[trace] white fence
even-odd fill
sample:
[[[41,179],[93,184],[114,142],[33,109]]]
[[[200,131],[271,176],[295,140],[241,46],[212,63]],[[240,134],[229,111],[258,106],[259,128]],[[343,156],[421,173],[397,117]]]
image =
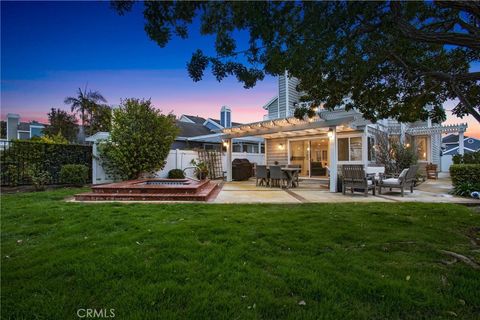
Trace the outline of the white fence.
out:
[[[192,167],[191,163],[192,159],[198,159],[198,154],[196,151],[188,150],[181,150],[177,149],[175,150],[170,150],[169,154],[167,157],[167,162],[164,169],[156,173],[157,177],[165,178],[168,176],[168,172],[173,169],[179,169],[184,170],[187,168]],[[111,178],[106,175],[96,156],[97,154],[96,145],[94,145],[93,151],[94,157],[92,157],[93,161],[92,168],[93,166],[92,183],[97,184],[113,182]],[[265,162],[265,158],[264,154],[252,153],[232,152],[232,160],[237,158],[248,159],[251,163],[264,164]],[[223,170],[226,171],[226,155],[222,154],[222,162]],[[186,176],[192,176],[194,170],[186,170]]]
[[[450,167],[453,163],[452,159],[452,155],[442,155],[441,158],[441,172],[449,172],[449,169]]]

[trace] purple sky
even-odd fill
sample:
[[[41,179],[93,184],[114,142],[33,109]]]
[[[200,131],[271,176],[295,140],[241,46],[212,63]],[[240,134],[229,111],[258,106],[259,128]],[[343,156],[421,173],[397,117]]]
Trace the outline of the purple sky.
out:
[[[188,114],[218,118],[221,105],[231,106],[233,120],[237,122],[260,121],[265,111],[261,107],[277,94],[277,79],[269,77],[252,89],[246,90],[233,78],[218,82],[208,74],[203,81],[195,83],[187,76],[186,63],[197,48],[212,54],[213,37],[202,37],[194,32],[188,40],[173,39],[164,49],[159,47],[147,37],[143,29],[144,23],[139,5],[132,13],[120,17],[109,8],[108,2],[11,2],[1,1],[1,116],[4,120],[6,113],[20,113],[23,121],[36,120],[45,121],[47,112],[53,107],[69,110],[63,103],[64,98],[75,94],[78,87],[83,87],[88,83],[89,88],[100,91],[112,105],[119,104],[121,98],[151,98],[155,106],[165,112],[172,112],[177,115]],[[449,116],[448,123],[469,122],[468,134],[480,137],[480,125],[471,117],[460,119]],[[244,40],[244,35],[238,34],[238,41]],[[454,105],[448,104],[445,109],[451,109]]]

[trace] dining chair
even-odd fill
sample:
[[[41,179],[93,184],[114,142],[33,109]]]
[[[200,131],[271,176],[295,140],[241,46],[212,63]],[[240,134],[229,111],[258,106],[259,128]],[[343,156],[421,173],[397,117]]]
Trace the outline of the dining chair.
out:
[[[283,187],[284,183],[288,178],[285,172],[283,172],[280,166],[270,166],[270,187],[276,186],[281,187]]]
[[[269,182],[268,172],[267,167],[266,165],[257,165],[256,168],[256,186],[262,185],[263,186],[268,186]],[[259,182],[260,179],[260,184]]]

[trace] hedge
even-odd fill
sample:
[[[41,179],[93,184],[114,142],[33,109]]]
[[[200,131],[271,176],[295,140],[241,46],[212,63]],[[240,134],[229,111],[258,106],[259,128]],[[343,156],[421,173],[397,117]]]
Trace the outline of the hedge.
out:
[[[60,179],[61,183],[71,185],[78,186],[80,187],[87,184],[89,176],[89,169],[87,166],[80,164],[68,164],[62,166],[60,172]]]
[[[4,143],[3,147],[0,151],[0,168],[1,186],[5,185],[14,186],[19,185],[32,184],[32,178],[31,174],[32,169],[48,172],[50,176],[49,184],[58,184],[60,181],[60,171],[62,166],[68,164],[82,164],[87,166],[89,177],[91,176],[92,156],[92,147],[84,145],[51,144],[34,141],[10,141]]]
[[[450,166],[450,174],[454,188],[454,193],[461,195],[467,196],[471,192],[476,191],[480,191],[480,164],[454,164]]]

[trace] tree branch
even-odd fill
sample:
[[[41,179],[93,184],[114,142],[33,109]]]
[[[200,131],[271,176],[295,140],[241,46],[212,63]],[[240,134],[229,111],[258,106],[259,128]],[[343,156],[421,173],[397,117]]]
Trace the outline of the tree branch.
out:
[[[403,18],[400,11],[400,3],[396,1],[391,1],[390,6],[394,19],[399,27],[398,29],[405,37],[422,42],[446,45],[452,45],[470,48],[476,50],[480,50],[480,37],[476,35],[453,32],[432,32],[422,31],[416,28]]]

